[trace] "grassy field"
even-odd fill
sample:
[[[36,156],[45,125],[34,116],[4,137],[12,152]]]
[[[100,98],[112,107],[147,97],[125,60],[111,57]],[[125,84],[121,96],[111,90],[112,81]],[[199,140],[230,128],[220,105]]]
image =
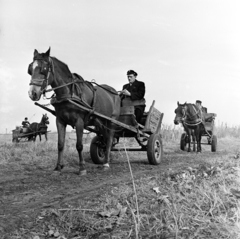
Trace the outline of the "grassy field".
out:
[[[182,131],[169,127],[163,127],[164,161],[160,166],[152,166],[141,162],[142,157],[145,161],[146,156],[138,153],[128,154],[123,152],[111,155],[119,164],[112,165],[119,168],[108,173],[102,172],[101,177],[105,184],[96,183],[83,193],[66,198],[60,198],[66,203],[56,204],[50,204],[46,207],[37,207],[30,222],[23,222],[13,229],[0,226],[1,238],[32,238],[36,239],[43,238],[73,239],[82,238],[167,238],[186,239],[201,238],[234,239],[240,238],[240,160],[239,156],[240,134],[239,128],[233,128],[221,127],[217,128],[218,148],[216,153],[212,153],[209,146],[203,146],[203,152],[198,154],[184,152],[179,149],[179,142]],[[42,142],[11,144],[11,135],[0,135],[0,156],[0,190],[2,197],[0,201],[9,200],[10,196],[17,197],[10,189],[9,183],[5,188],[6,182],[11,180],[20,173],[24,173],[39,169],[49,172],[53,169],[55,163],[57,150],[56,134],[50,134],[48,143],[43,138]],[[67,135],[65,157],[68,167],[76,168],[78,161],[75,146],[75,136],[72,132]],[[68,180],[93,181],[96,175],[91,176],[91,171],[95,172],[89,157],[89,143],[92,135],[85,135],[84,156],[89,164],[90,172],[87,177],[78,179],[70,173],[63,174]],[[62,185],[66,183],[62,178],[52,176],[47,188],[59,185],[59,179]],[[126,159],[130,159],[133,177],[131,177]],[[33,200],[28,190],[28,199],[25,194],[24,200]],[[77,184],[73,184],[69,191],[77,189]],[[0,207],[0,218],[5,219]],[[133,144],[132,140],[128,139],[127,144]],[[39,199],[43,192],[39,188]],[[15,199],[14,209],[17,203]]]

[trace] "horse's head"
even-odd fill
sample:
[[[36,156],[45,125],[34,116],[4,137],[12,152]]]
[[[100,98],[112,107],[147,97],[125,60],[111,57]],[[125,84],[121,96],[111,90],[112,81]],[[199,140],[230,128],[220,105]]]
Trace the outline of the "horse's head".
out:
[[[47,115],[48,114],[43,114],[42,121],[42,123],[46,125],[47,124],[49,124],[49,119]]]
[[[50,47],[47,52],[39,54],[37,50],[34,51],[34,53],[33,62],[29,65],[28,70],[28,74],[31,75],[30,87],[28,93],[30,98],[34,101],[38,101],[41,97],[42,93],[46,90],[47,86],[51,84],[54,77],[50,77],[52,70],[52,61],[50,57]]]
[[[175,114],[174,124],[178,125],[178,124],[182,122],[183,119],[186,115],[186,109],[187,105],[186,101],[184,104],[179,104],[181,103],[177,102],[178,107],[176,108],[174,112],[175,112],[176,116]]]

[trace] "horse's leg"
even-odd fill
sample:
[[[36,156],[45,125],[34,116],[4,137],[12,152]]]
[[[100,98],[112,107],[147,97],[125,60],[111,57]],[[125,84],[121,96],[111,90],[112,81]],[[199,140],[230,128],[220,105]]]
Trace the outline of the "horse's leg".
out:
[[[194,153],[196,151],[196,147],[195,143],[196,145],[196,140],[195,131],[192,132],[193,145],[193,149]]]
[[[201,134],[199,127],[196,129],[196,133],[197,147],[197,152],[201,152],[201,148],[200,141],[201,140],[200,137],[200,132]]]
[[[41,133],[37,134],[39,135],[39,138],[41,142]]]
[[[186,131],[188,136],[188,152],[191,152],[191,130],[190,129],[186,129],[188,130]]]
[[[103,164],[103,169],[105,170],[109,169],[110,165],[109,167],[110,158],[110,154],[113,141],[114,133],[115,132],[114,129],[110,129],[109,131],[108,129],[108,134],[106,142],[106,146],[105,159],[105,164]]]
[[[57,164],[54,170],[60,172],[63,167],[64,166],[62,162],[63,160],[63,154],[65,141],[66,129],[66,124],[61,123],[58,119],[57,117],[56,119],[56,123],[58,134],[58,155]]]
[[[79,174],[82,175],[86,175],[87,171],[86,172],[85,161],[82,154],[83,146],[82,140],[83,136],[84,123],[82,118],[79,117],[75,126],[76,126],[76,131],[77,139],[76,148],[78,152],[79,156]]]
[[[45,137],[46,141],[48,140],[47,133],[45,133]]]
[[[199,130],[199,144],[200,152],[202,152],[201,145],[201,136],[202,138],[201,130]]]
[[[191,134],[189,134],[189,138],[188,147],[188,152],[191,152]]]

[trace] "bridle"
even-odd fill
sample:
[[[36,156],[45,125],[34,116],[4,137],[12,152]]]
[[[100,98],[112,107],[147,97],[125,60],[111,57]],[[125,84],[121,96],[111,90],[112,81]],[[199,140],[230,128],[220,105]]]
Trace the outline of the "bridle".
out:
[[[40,92],[44,94],[47,92],[47,87],[49,83],[49,78],[51,73],[53,73],[53,77],[55,78],[54,69],[53,61],[52,61],[51,57],[48,57],[48,61],[45,60],[40,57],[34,57],[34,60],[29,66],[28,69],[28,74],[31,75],[32,75],[32,69],[34,61],[36,61],[36,60],[41,61],[42,65],[41,67],[40,74],[44,75],[44,79],[31,79],[29,86],[30,85],[40,86],[41,87]],[[47,64],[44,64],[45,63]]]
[[[36,60],[40,61],[42,65],[41,66],[40,74],[44,75],[44,79],[31,79],[30,84],[31,85],[40,86],[41,88],[39,93],[44,95],[42,96],[47,99],[51,99],[57,95],[53,94],[50,98],[47,98],[45,94],[48,92],[71,85],[72,85],[72,92],[70,95],[70,98],[73,96],[73,91],[74,87],[76,87],[80,89],[78,84],[76,83],[85,83],[90,89],[93,93],[93,106],[91,106],[81,98],[81,96],[77,99],[80,100],[80,103],[89,108],[94,108],[95,103],[96,99],[95,95],[96,95],[95,89],[93,88],[92,83],[93,83],[104,89],[112,94],[119,95],[116,93],[111,91],[100,85],[99,85],[95,82],[88,82],[83,80],[83,81],[79,80],[79,78],[75,77],[75,75],[71,73],[71,82],[58,86],[54,87],[55,88],[51,87],[51,89],[47,89],[47,88],[49,84],[49,78],[52,73],[52,75],[54,80],[56,83],[56,77],[54,67],[54,63],[53,59],[49,56],[48,57],[48,61],[41,56],[42,55],[38,55],[33,59],[34,61],[29,65],[28,69],[28,73],[32,76],[32,68],[33,64]],[[64,99],[69,96],[69,95],[64,95],[63,99],[58,99],[60,100]]]
[[[181,105],[181,110],[182,116],[180,116],[178,117],[180,122],[184,125],[184,124],[190,126],[194,126],[202,123],[202,119],[199,115],[200,111],[200,109],[196,110],[196,109],[193,104],[193,106],[192,106],[194,110],[194,114],[192,115],[190,115],[187,111],[187,107],[189,106],[185,105]],[[197,115],[197,120],[196,118]]]
[[[29,86],[30,85],[40,86],[41,87],[40,92],[45,98],[45,93],[53,91],[60,88],[80,82],[79,80],[75,80],[72,78],[73,79],[71,82],[52,88],[47,90],[47,88],[49,84],[49,78],[52,73],[54,80],[56,80],[55,72],[54,67],[53,61],[51,57],[49,56],[47,61],[40,56],[36,56],[38,57],[34,57],[34,61],[30,64],[28,70],[28,74],[32,75],[32,70],[33,62],[37,60],[42,62],[41,71],[40,69],[40,74],[44,75],[46,77],[43,79],[31,79]],[[47,64],[42,64],[45,63]]]
[[[202,118],[199,116],[200,110],[199,108],[197,111],[193,104],[192,107],[195,113],[192,115],[188,114],[187,111],[187,107],[185,106],[183,106],[182,111],[183,115],[181,119],[182,123],[187,125],[190,126],[194,126],[202,123]],[[194,121],[194,119],[197,115],[197,120],[195,119]],[[189,121],[186,120],[189,118]]]

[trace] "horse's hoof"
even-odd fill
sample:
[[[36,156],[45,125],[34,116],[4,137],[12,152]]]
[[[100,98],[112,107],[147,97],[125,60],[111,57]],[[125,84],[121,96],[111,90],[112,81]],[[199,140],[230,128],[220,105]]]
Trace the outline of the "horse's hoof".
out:
[[[57,176],[61,175],[61,171],[54,170],[52,173],[52,176]]]
[[[107,171],[111,168],[105,166],[103,166],[103,171]]]
[[[60,172],[64,167],[64,165],[57,165],[54,170],[55,171],[59,171]]]
[[[79,175],[82,176],[86,175],[87,174],[87,170],[85,169],[83,170],[79,170]]]
[[[104,164],[103,167],[103,171],[106,171],[110,169],[110,167],[108,163],[106,164]]]

